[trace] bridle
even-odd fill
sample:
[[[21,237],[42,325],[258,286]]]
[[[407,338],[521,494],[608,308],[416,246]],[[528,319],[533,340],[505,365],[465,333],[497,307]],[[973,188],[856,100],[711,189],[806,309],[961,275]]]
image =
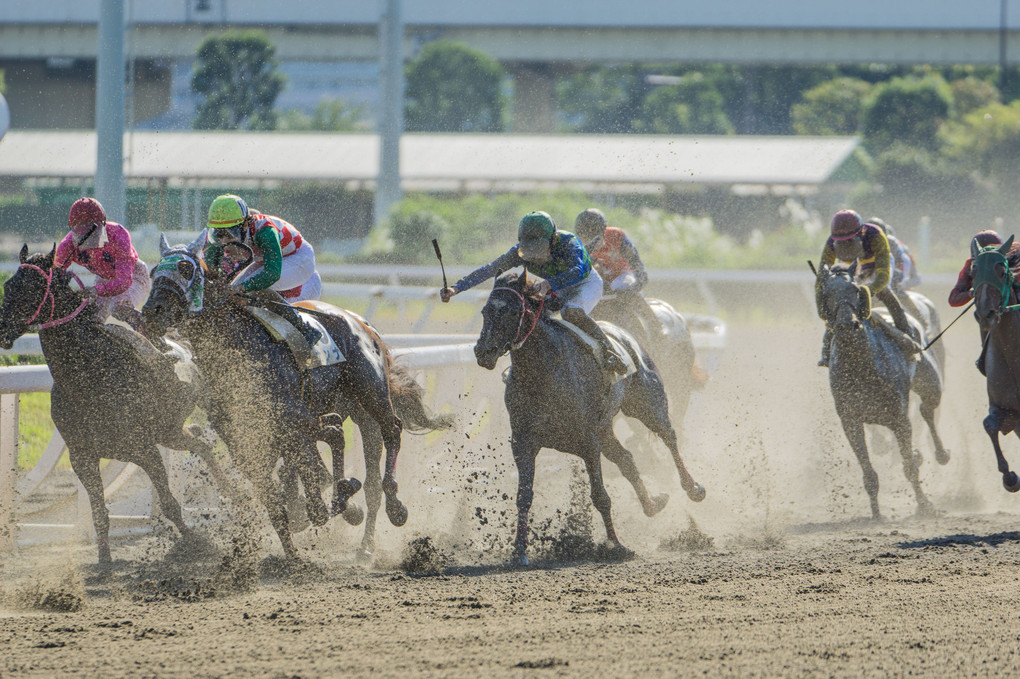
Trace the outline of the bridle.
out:
[[[66,316],[54,319],[56,302],[52,284],[56,273],[56,268],[51,268],[47,271],[35,264],[23,263],[18,268],[28,268],[39,272],[46,281],[46,290],[36,310],[28,320],[29,328],[38,331],[66,323],[77,317],[80,313],[90,302],[90,298],[85,298],[73,312]],[[50,304],[49,320],[33,326],[33,323],[40,314],[48,299]],[[69,273],[83,290],[86,286],[75,273],[69,271]]]
[[[998,317],[1007,312],[1020,309],[1020,304],[1008,305],[1015,279],[1015,275],[1010,267],[1008,259],[993,245],[980,253],[974,260],[972,267],[972,274],[978,267],[978,259],[983,260],[978,277],[972,279],[972,288],[976,298],[978,288],[987,286],[999,289],[999,306],[995,311],[995,316]],[[999,263],[1003,264],[1006,274],[1000,283],[994,273],[995,267]],[[988,264],[984,264],[989,260],[995,260]]]
[[[860,313],[858,306],[857,298],[851,299],[844,297],[836,302],[835,306],[829,314],[827,314],[826,323],[831,326],[834,322],[839,313],[840,309],[847,305],[850,309],[854,317],[859,317]],[[854,283],[852,280],[848,282]]]
[[[523,294],[514,288],[500,286],[502,287],[494,287],[492,292],[503,291],[508,291],[517,297],[521,304],[522,310],[515,336],[504,345],[503,354],[508,350],[512,351],[520,348],[532,333],[537,326],[538,321],[541,316],[545,302],[545,296],[541,299],[536,310],[532,310],[528,308],[527,300]],[[525,318],[530,314],[534,314],[529,329],[522,335],[524,328]]]
[[[152,288],[167,291],[176,296],[188,307],[192,306],[193,289],[202,264],[187,251],[171,251],[166,254],[155,267],[152,278]],[[177,265],[182,261],[186,261],[192,264],[193,268],[190,278],[185,278],[180,272]],[[202,303],[201,299],[195,299],[195,303],[200,310]]]

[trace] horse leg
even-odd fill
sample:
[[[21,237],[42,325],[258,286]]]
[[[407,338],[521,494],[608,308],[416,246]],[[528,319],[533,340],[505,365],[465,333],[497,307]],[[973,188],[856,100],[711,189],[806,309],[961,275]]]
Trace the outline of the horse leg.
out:
[[[1017,492],[1020,488],[1020,482],[1016,473],[1011,471],[1001,449],[999,441],[999,433],[1002,422],[1007,413],[1000,408],[993,406],[989,408],[989,414],[983,421],[984,428],[992,443],[996,457],[998,469],[1002,477],[1002,482],[1005,489],[1010,492]]]
[[[104,487],[100,470],[99,457],[92,455],[82,455],[71,449],[69,455],[71,465],[73,470],[84,487],[88,495],[97,542],[99,565],[103,567],[109,566],[112,561],[109,538],[109,513],[105,503]]]
[[[898,443],[901,456],[904,473],[911,485],[915,494],[919,514],[929,516],[934,513],[934,508],[921,487],[919,476],[919,455],[915,455],[911,445],[912,433],[912,428],[908,418],[904,416],[892,429]]]
[[[525,445],[513,438],[512,443],[513,456],[518,472],[518,489],[516,501],[518,516],[514,545],[512,564],[518,566],[528,566],[529,562],[526,553],[528,534],[529,515],[534,495],[534,487],[535,463],[540,447],[536,445]]]
[[[255,489],[259,499],[266,509],[272,526],[277,534],[286,557],[293,560],[299,560],[299,554],[291,536],[288,518],[283,496],[279,487],[273,480],[272,471],[276,458],[272,460],[251,460],[251,464],[246,466],[245,472]]]
[[[601,451],[596,449],[589,449],[589,452],[582,456],[589,476],[592,503],[602,516],[608,540],[614,549],[622,549],[623,545],[620,542],[616,533],[611,514],[611,499],[604,485],[601,464]]]
[[[920,412],[927,425],[932,436],[935,447],[935,457],[938,464],[943,465],[947,465],[950,459],[950,454],[945,448],[936,428],[935,421],[935,410],[938,404],[922,398],[920,406]]]
[[[191,535],[183,519],[181,506],[170,490],[166,468],[158,449],[153,445],[133,460],[148,476],[159,501],[164,515],[174,524],[182,538],[187,538]]]
[[[644,483],[634,462],[632,454],[624,447],[610,430],[602,439],[601,447],[603,455],[617,466],[623,475],[631,484],[642,506],[644,513],[649,517],[656,515],[665,507],[669,498],[668,494],[662,493],[650,498]]]
[[[331,425],[322,428],[319,435],[320,439],[330,447],[332,453],[333,467],[333,497],[331,507],[331,515],[334,516],[347,513],[349,499],[361,489],[361,482],[354,478],[345,478],[345,436],[341,426]]]
[[[402,424],[394,411],[386,382],[375,380],[376,383],[369,388],[361,389],[357,401],[378,426],[386,452],[386,459],[382,487],[385,497],[386,513],[392,525],[399,527],[406,523],[408,516],[407,507],[397,498],[398,486],[395,476],[397,459],[399,453]]]
[[[228,475],[215,456],[213,444],[206,439],[211,430],[202,428],[199,424],[192,424],[183,428],[171,438],[161,442],[167,447],[176,450],[185,450],[198,456],[206,465],[218,488],[231,499],[235,499],[238,495]]]
[[[910,388],[920,396],[920,412],[927,425],[932,437],[935,448],[935,458],[939,465],[947,465],[951,456],[945,448],[935,426],[935,412],[941,402],[942,394],[942,382],[933,358],[923,356],[918,365]]]
[[[869,497],[873,519],[881,519],[878,501],[879,482],[878,477],[870,462],[867,448],[863,423],[859,421],[850,422],[843,418],[842,422],[845,434],[852,449],[862,469],[864,487]]]
[[[361,415],[354,418],[362,434],[363,452],[366,471],[364,481],[364,490],[366,506],[365,522],[365,528],[358,558],[363,561],[370,560],[374,551],[374,546],[376,523],[382,500],[382,479],[380,467],[383,449],[383,441],[377,424],[369,418]]]

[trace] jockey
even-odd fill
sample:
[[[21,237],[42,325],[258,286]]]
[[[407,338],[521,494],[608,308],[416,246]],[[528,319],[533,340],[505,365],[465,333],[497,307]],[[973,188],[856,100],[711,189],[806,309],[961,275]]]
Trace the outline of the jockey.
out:
[[[921,282],[915,260],[906,245],[896,237],[894,231],[885,221],[878,217],[872,217],[867,220],[867,223],[879,226],[885,233],[893,260],[893,264],[889,286],[896,295],[907,313],[920,320],[924,318],[908,292]]]
[[[603,362],[610,370],[622,374],[626,372],[626,366],[613,349],[608,337],[589,315],[603,295],[602,279],[593,267],[588,253],[578,237],[568,232],[557,230],[551,216],[544,212],[536,211],[523,216],[518,229],[518,242],[509,251],[456,282],[453,287],[442,289],[440,295],[443,302],[447,302],[455,295],[518,266],[523,266],[531,273],[544,279],[536,286],[540,294],[556,293],[563,304],[561,313],[564,320],[576,326],[596,340],[602,348]]]
[[[970,302],[974,297],[972,273],[973,257],[968,257],[959,273],[957,282],[949,294],[948,302],[950,306],[955,307],[963,306]],[[993,245],[1002,245],[1003,241],[999,234],[992,230],[984,230],[977,233],[972,240],[977,245],[979,249]]]
[[[859,276],[867,281],[866,285],[872,294],[885,304],[891,314],[897,333],[889,333],[911,361],[923,350],[914,337],[906,315],[896,295],[889,287],[892,264],[892,257],[888,242],[882,229],[874,224],[862,223],[860,216],[854,210],[841,210],[834,215],[830,225],[831,234],[822,250],[821,261],[822,265],[832,265],[838,259],[844,262],[858,261]],[[818,366],[828,367],[833,332],[827,327],[823,340],[822,354]],[[816,298],[820,318],[825,318],[819,294]],[[820,286],[815,290],[820,294]]]
[[[104,209],[95,198],[85,197],[75,201],[71,207],[68,220],[70,231],[57,246],[53,267],[66,269],[73,263],[83,266],[96,276],[96,285],[85,288],[83,294],[92,300],[95,307],[95,319],[100,323],[105,322],[111,315],[141,332],[143,327],[142,314],[136,309],[147,299],[151,286],[147,265],[140,260],[132,244],[130,235],[123,225],[107,220]]]
[[[664,328],[641,291],[649,278],[635,246],[622,229],[608,226],[604,214],[598,209],[590,208],[581,212],[575,219],[575,232],[589,252],[594,265],[610,290],[625,296],[635,314],[644,322],[650,337],[664,332]]]
[[[250,211],[244,200],[233,194],[217,196],[210,206],[208,216],[208,247],[204,256],[213,268],[218,267],[223,255],[223,246],[234,241],[251,248],[254,258],[253,263],[232,282],[232,286],[237,292],[250,293],[245,297],[269,303],[264,305],[290,322],[303,333],[311,346],[321,337],[318,330],[305,323],[289,303],[311,299],[318,299],[321,293],[321,278],[317,271],[313,249],[293,225],[278,217]]]

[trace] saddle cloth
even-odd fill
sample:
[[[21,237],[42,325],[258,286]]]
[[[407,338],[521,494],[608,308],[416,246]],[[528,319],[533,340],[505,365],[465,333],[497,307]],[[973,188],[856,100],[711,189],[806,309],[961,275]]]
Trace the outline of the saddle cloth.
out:
[[[313,315],[299,311],[298,312],[304,322],[319,330],[320,339],[310,348],[302,333],[289,322],[280,316],[262,307],[248,306],[246,308],[267,330],[275,341],[285,341],[300,366],[310,369],[332,365],[347,361],[341,350],[324,326]]]
[[[637,372],[637,367],[627,348],[613,336],[607,333],[608,338],[618,356],[626,366],[626,372],[622,375],[609,370],[603,363],[601,345],[589,335],[576,326],[560,318],[549,318],[552,322],[557,323],[571,332],[586,346],[591,350],[604,373],[611,376],[611,382],[615,382],[630,376]]]

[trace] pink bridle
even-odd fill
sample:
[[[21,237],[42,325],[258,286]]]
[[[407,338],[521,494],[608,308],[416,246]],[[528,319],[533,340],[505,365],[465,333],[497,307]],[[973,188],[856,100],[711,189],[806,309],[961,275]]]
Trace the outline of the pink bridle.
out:
[[[537,326],[538,321],[541,316],[544,307],[545,299],[543,296],[536,311],[529,311],[526,299],[523,294],[513,288],[507,287],[495,287],[492,291],[508,291],[517,296],[522,305],[522,313],[516,334],[514,338],[511,342],[511,350],[515,350],[522,346]],[[534,314],[531,326],[525,334],[521,338],[525,317],[530,313]]]
[[[86,297],[77,308],[70,315],[54,320],[55,310],[55,297],[52,291],[52,283],[55,271],[52,267],[48,272],[35,264],[22,263],[19,268],[29,268],[37,271],[45,278],[47,283],[46,290],[42,299],[34,314],[28,320],[30,327],[39,315],[49,298],[50,303],[50,319],[46,322],[35,326],[36,331],[56,326],[72,320],[89,304],[90,300]],[[86,288],[80,278],[74,272],[69,272],[82,289]]]

